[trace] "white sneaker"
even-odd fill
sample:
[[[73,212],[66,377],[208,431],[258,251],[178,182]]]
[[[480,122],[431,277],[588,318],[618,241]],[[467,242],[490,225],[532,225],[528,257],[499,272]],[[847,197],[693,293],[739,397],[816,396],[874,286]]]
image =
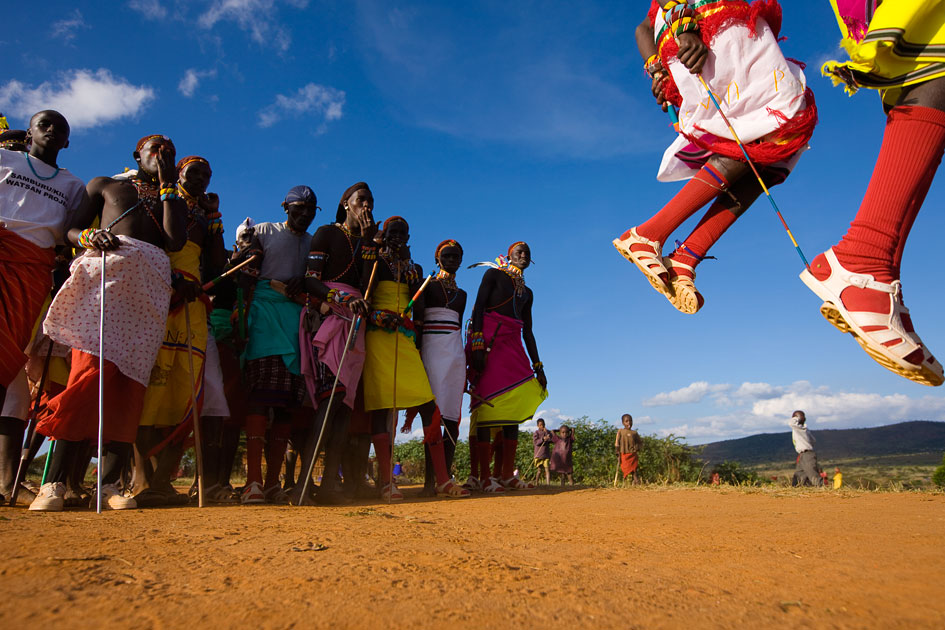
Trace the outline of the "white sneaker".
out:
[[[62,511],[64,504],[64,496],[66,492],[65,484],[60,482],[52,482],[43,484],[38,494],[28,508],[32,511]]]
[[[245,505],[248,504],[259,504],[267,502],[261,484],[255,481],[247,484],[243,490],[241,497],[241,503]]]
[[[122,495],[116,484],[106,484],[102,486],[102,502],[103,508],[115,510],[129,509],[133,509],[137,508],[137,504],[134,498],[130,497],[126,497]],[[94,492],[90,504],[94,508],[97,504],[97,500]]]

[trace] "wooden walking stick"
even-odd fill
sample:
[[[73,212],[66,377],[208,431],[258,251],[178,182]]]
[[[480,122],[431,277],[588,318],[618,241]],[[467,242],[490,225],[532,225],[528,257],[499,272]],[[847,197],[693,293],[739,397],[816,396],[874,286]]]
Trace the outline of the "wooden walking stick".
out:
[[[613,486],[616,487],[617,485],[618,478],[620,471],[620,465],[619,454],[618,456],[618,462],[614,477]]]
[[[325,429],[328,423],[340,376],[348,351],[354,344],[361,317],[357,315],[350,326],[344,349],[337,368],[333,385],[326,407],[319,433],[307,467],[307,472],[304,478],[297,506],[303,505],[307,493],[308,487],[324,434]],[[377,260],[375,262],[365,295],[365,302],[369,299],[374,277],[377,267]]]
[[[103,450],[104,408],[104,371],[105,367],[104,348],[105,306],[106,274],[106,251],[102,250],[101,256],[100,303],[99,359],[98,418],[97,469],[96,482],[96,513],[101,514],[102,508],[102,484]]]
[[[187,338],[187,345],[190,375],[192,414],[195,442],[194,446],[198,480],[198,507],[204,507],[204,477],[199,415],[197,411],[196,374],[194,366],[192,340],[191,322],[188,303],[184,303],[184,308]]]
[[[259,254],[255,254],[226,271],[216,278],[213,279],[202,285],[202,290],[206,291],[212,288],[237,271],[258,259]]]
[[[49,348],[46,355],[35,401],[31,412],[29,416],[25,436],[24,446],[21,450],[21,457],[17,469],[9,504],[12,508],[16,505],[19,489],[28,468],[31,459],[30,455],[32,442],[37,422],[36,419],[38,412],[40,401],[44,388],[48,372],[53,347],[53,343],[51,339],[49,341]]]

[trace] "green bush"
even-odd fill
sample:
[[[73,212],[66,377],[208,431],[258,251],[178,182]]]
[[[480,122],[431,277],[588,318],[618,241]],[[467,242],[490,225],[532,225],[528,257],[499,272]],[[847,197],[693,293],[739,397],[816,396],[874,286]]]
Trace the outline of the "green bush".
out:
[[[720,482],[735,485],[759,485],[761,482],[758,476],[754,471],[744,468],[740,463],[732,461],[724,461],[716,466],[712,472],[719,474]]]
[[[943,456],[943,460],[941,465],[937,467],[932,476],[932,483],[939,487],[945,488],[945,456]]]

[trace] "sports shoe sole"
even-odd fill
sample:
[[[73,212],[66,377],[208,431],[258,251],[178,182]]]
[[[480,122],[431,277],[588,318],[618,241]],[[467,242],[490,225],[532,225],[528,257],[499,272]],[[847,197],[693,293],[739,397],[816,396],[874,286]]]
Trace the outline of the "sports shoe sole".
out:
[[[945,383],[945,378],[924,365],[919,365],[912,369],[905,368],[889,358],[884,354],[873,347],[871,343],[861,337],[845,319],[842,313],[833,302],[828,300],[821,294],[820,283],[806,270],[800,274],[800,278],[809,289],[824,301],[820,308],[821,315],[840,332],[851,334],[867,355],[877,363],[888,370],[902,377],[922,385],[931,386],[938,386]]]
[[[629,249],[618,238],[611,241],[620,254],[638,268],[654,289],[672,302],[673,300],[673,295],[671,287],[669,288],[660,280],[658,275],[654,276],[650,270],[633,258]]]

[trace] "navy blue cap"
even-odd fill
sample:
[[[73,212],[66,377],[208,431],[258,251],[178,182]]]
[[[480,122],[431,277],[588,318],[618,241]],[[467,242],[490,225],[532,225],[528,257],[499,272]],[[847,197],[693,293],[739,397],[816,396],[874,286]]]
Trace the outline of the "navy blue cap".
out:
[[[286,204],[301,202],[309,202],[315,204],[317,203],[317,197],[310,187],[303,185],[299,185],[291,188],[287,194],[283,203]]]

